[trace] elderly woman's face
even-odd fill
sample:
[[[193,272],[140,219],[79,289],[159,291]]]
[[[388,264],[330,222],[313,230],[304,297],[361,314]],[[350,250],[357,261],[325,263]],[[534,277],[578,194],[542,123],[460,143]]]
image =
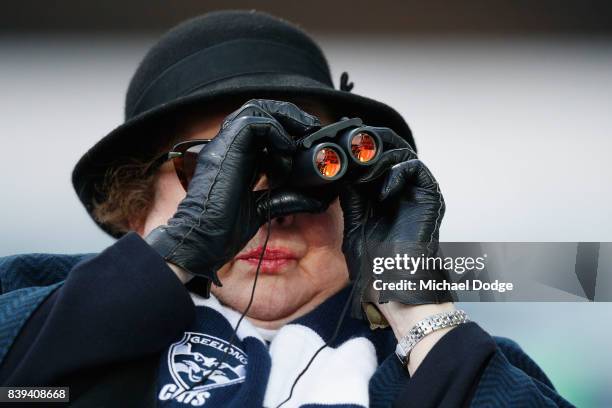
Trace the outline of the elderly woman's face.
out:
[[[308,312],[345,285],[348,278],[347,267],[341,250],[343,222],[339,203],[336,199],[325,212],[320,214],[297,214],[275,219],[271,223],[271,233],[260,271],[253,303],[248,314],[249,318],[260,327],[275,328]],[[223,287],[212,286],[213,293],[223,303],[241,312],[248,305],[258,260],[266,235],[265,224],[237,256],[217,271]],[[170,162],[161,168],[156,184],[156,192],[154,204],[139,233],[144,236],[157,226],[166,224],[167,220],[172,217],[185,194]],[[225,115],[204,118],[192,127],[184,139],[196,139],[211,138],[215,136]],[[310,112],[320,117],[323,123],[333,121],[319,112]],[[265,187],[265,180],[260,180],[256,188]]]

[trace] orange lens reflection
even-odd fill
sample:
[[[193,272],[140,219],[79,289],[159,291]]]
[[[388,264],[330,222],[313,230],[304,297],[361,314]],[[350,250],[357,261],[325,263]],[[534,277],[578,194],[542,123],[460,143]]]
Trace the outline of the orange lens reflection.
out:
[[[315,163],[318,170],[323,176],[331,178],[338,174],[342,167],[340,155],[333,149],[326,147],[317,152],[315,159]]]
[[[377,147],[375,139],[368,133],[363,132],[357,134],[352,138],[351,143],[351,151],[354,158],[361,162],[367,162],[373,159],[377,152]]]

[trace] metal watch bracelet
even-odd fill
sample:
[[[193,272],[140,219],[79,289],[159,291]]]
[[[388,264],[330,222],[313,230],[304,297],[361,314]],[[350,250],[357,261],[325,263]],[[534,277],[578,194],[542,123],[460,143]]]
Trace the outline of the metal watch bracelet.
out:
[[[432,332],[442,329],[459,325],[469,321],[466,313],[462,309],[435,314],[423,319],[416,323],[406,336],[402,337],[397,344],[395,352],[403,366],[407,365],[410,353],[419,341]]]

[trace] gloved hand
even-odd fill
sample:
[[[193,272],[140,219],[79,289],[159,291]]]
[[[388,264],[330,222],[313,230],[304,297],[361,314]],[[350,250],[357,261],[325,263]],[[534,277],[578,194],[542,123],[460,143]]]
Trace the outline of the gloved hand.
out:
[[[344,186],[340,194],[340,200],[344,216],[344,232],[343,249],[351,278],[356,286],[352,310],[353,317],[361,317],[365,314],[373,327],[383,327],[388,324],[375,305],[392,301],[408,304],[442,303],[452,301],[451,293],[443,291],[375,291],[372,286],[373,281],[371,251],[375,249],[395,250],[412,257],[435,256],[438,252],[438,241],[440,225],[445,211],[445,204],[437,182],[409,145],[388,129],[388,140],[392,141],[395,148],[384,152],[379,161],[353,183]],[[421,269],[414,274],[407,272],[394,273],[394,278],[417,281],[427,279],[443,280],[446,276],[445,270]]]
[[[319,120],[290,103],[267,100],[251,100],[225,119],[218,134],[199,154],[194,175],[189,185],[186,197],[181,201],[176,212],[166,225],[157,227],[145,239],[167,262],[177,265],[192,274],[209,280],[221,287],[216,271],[236,255],[268,219],[297,212],[322,212],[328,204],[296,191],[285,190],[253,192],[253,188],[259,176],[264,148],[268,157],[277,161],[277,166],[290,166],[289,158],[296,148],[291,136],[301,136],[320,127]]]

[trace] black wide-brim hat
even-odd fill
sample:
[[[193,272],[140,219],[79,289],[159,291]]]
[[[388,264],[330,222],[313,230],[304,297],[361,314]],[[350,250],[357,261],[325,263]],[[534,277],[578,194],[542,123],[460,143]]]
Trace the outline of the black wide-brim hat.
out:
[[[215,107],[231,102],[236,104],[236,108],[251,98],[306,100],[314,102],[336,117],[359,117],[368,125],[389,127],[403,137],[416,149],[410,129],[400,114],[383,103],[352,93],[345,77],[340,89],[335,90],[327,61],[320,48],[309,36],[292,24],[264,13],[251,11],[218,11],[186,21],[168,32],[149,50],[136,71],[128,87],[125,108],[125,122],[99,141],[79,160],[72,173],[72,181],[78,196],[91,216],[95,204],[105,201],[104,180],[109,171],[125,163],[153,158],[172,136],[159,131],[169,123],[180,121],[184,112],[215,112]],[[97,223],[107,232],[116,237],[120,236],[105,225]]]

